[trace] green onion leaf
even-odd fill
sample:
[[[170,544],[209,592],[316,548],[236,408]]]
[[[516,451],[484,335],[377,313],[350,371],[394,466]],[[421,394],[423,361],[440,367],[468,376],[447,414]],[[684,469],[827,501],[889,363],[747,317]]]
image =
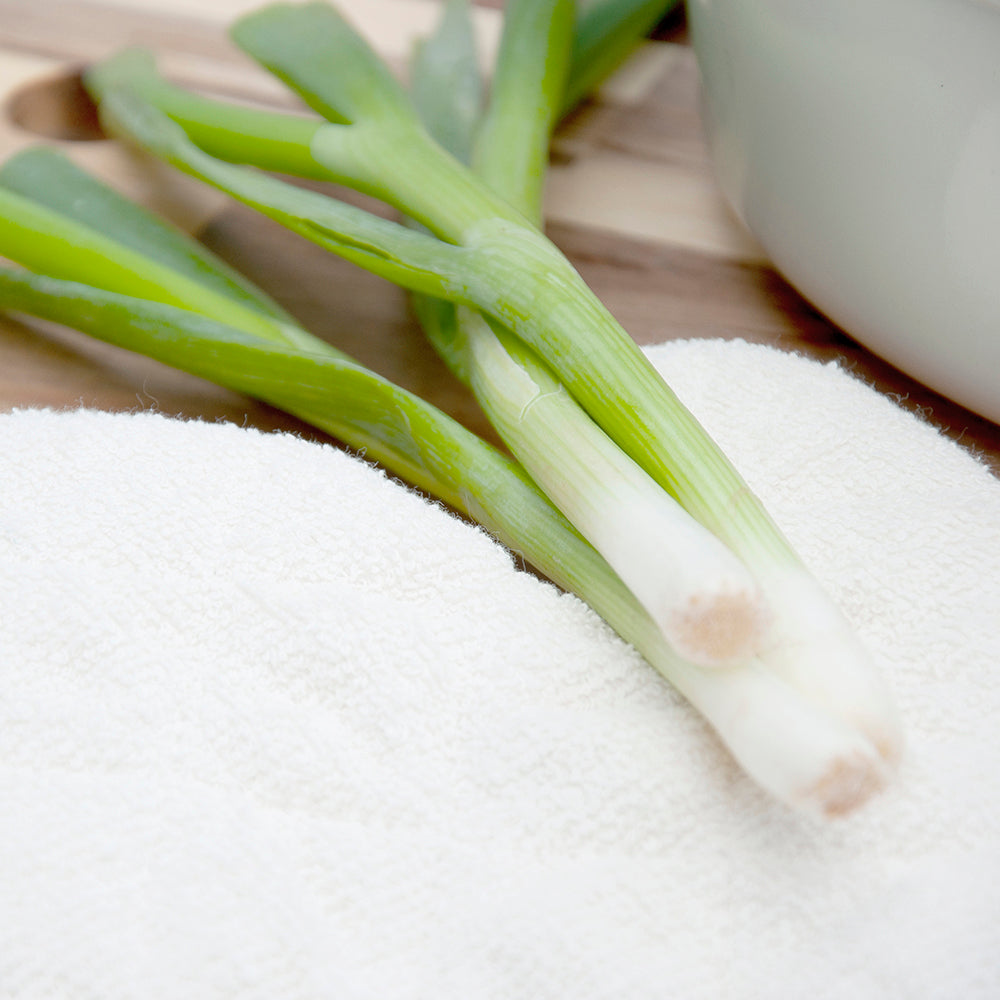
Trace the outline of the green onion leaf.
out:
[[[280,306],[243,276],[182,231],[93,178],[56,148],[37,146],[17,153],[0,166],[0,186],[61,214],[146,257],[241,304],[282,322],[291,323],[291,318]]]
[[[468,162],[471,156],[474,137],[483,110],[484,88],[478,61],[472,21],[467,0],[447,0],[436,32],[416,44],[410,81],[412,97],[419,115],[441,146],[462,162]],[[454,96],[445,109],[436,95],[443,91]]]
[[[661,19],[678,6],[680,0],[585,0],[579,4],[571,66],[567,86],[561,101],[561,110],[565,114],[596,88],[599,83],[623,62]]]
[[[0,239],[6,256],[30,269],[103,288],[195,310],[277,341],[294,341],[298,335],[294,326],[266,314],[181,273],[107,237],[102,233],[55,211],[0,184]]]

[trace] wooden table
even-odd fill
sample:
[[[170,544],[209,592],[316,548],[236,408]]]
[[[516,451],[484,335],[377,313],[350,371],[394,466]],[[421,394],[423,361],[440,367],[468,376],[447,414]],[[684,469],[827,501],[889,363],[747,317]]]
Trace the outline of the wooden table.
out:
[[[697,112],[697,68],[680,14],[665,21],[656,35],[600,93],[565,122],[555,139],[547,205],[548,232],[639,344],[694,337],[740,338],[839,362],[980,455],[1000,475],[1000,428],[948,401],[879,360],[822,317],[778,276],[721,201],[712,180]],[[490,434],[474,403],[423,342],[401,292],[190,182],[143,160],[99,136],[77,79],[79,67],[128,43],[155,49],[164,72],[185,84],[269,105],[288,104],[288,94],[229,45],[224,27],[237,13],[258,3],[230,0],[0,0],[0,90],[4,95],[0,156],[40,139],[58,143],[81,163],[185,226],[273,294],[312,330],[381,372],[429,399],[481,433]],[[65,330],[0,318],[0,407],[87,405],[112,410],[154,408],[162,412],[314,433],[266,406]],[[346,0],[340,5],[401,73],[412,37],[428,30],[437,12],[437,0]],[[500,21],[495,0],[477,8],[477,29],[486,57],[494,50]]]

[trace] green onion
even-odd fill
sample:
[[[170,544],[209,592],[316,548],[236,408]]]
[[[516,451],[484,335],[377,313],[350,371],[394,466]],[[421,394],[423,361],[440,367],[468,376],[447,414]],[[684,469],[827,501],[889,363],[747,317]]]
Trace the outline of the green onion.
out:
[[[702,711],[747,771],[765,788],[794,807],[831,814],[857,804],[870,789],[872,773],[856,733],[844,765],[844,733],[764,669],[750,664],[736,671],[704,671],[681,660],[663,640],[659,630],[608,566],[548,501],[517,464],[426,403],[328,347],[313,354],[174,305],[23,270],[0,268],[0,302],[7,311],[25,313],[70,326],[113,345],[136,351],[281,407],[361,450],[391,470],[475,518],[563,587],[580,594]],[[66,213],[56,212],[36,231],[40,239],[63,236],[69,247],[90,220],[100,223],[111,256],[123,256],[135,208],[64,161],[58,168]],[[204,284],[216,286],[226,267],[201,248],[147,219],[143,251],[182,272],[196,271]],[[0,172],[0,186],[15,178],[25,199],[50,202],[48,150],[28,150],[9,161]],[[841,750],[842,766],[818,794],[815,776],[825,773],[834,746]],[[278,308],[250,287],[265,313]],[[25,226],[16,238],[19,245],[31,241],[31,229]],[[94,193],[105,214],[93,219]],[[795,760],[786,762],[788,746],[796,746]],[[759,704],[759,711],[746,713],[745,704]]]
[[[438,350],[469,384],[531,475],[425,404],[320,343],[285,318],[207,284],[148,245],[141,250],[121,232],[118,250],[101,243],[67,207],[68,229],[52,218],[61,210],[24,190],[6,195],[13,220],[0,234],[0,251],[40,271],[56,249],[81,244],[83,262],[52,276],[3,271],[0,298],[7,307],[65,323],[277,404],[338,436],[482,523],[556,582],[586,599],[703,713],[750,775],[785,802],[828,815],[853,809],[884,781],[898,750],[898,727],[885,688],[861,646],[734,469],[538,226],[546,144],[557,113],[571,104],[575,77],[565,86],[568,38],[569,4],[548,0],[535,6],[512,2],[486,116],[468,52],[435,69],[439,43],[427,42],[415,87],[422,106],[431,116],[445,78],[467,104],[453,119],[452,156],[430,137],[408,96],[362,40],[325,4],[275,5],[236,23],[236,42],[292,87],[325,120],[233,107],[185,92],[160,78],[148,56],[126,51],[87,75],[107,128],[333,251],[418,294],[417,310]],[[698,592],[713,545],[736,570],[720,591],[764,593],[773,621],[757,656],[708,670],[680,656],[684,630],[645,611],[660,600],[648,587],[665,586],[668,594]],[[420,226],[402,226],[267,175],[261,169],[339,181],[391,204]],[[665,566],[636,571],[657,529],[623,534],[621,524],[653,510],[658,528],[673,519]],[[605,34],[649,3],[618,2],[620,18],[597,29]],[[465,33],[460,3],[448,7],[452,39]],[[727,659],[693,630],[705,663]],[[576,53],[586,50],[587,7],[577,19]],[[613,559],[625,582],[578,532],[580,526]],[[32,232],[57,235],[44,254],[33,243]],[[575,526],[553,507],[538,485],[572,515]],[[145,253],[153,267],[146,278],[138,259]],[[620,52],[630,43],[626,31],[614,42]],[[476,172],[460,162],[471,153]]]
[[[329,122],[295,123],[311,130],[307,141],[280,168],[292,171],[311,156],[306,173],[347,183],[388,202],[438,235],[438,259],[425,243],[416,257],[408,257],[400,235],[363,225],[366,255],[356,252],[357,231],[339,233],[321,199],[291,212],[281,181],[215,161],[151,114],[159,104],[174,120],[197,135],[207,151],[273,168],[290,142],[267,146],[264,118],[247,139],[227,127],[226,105],[189,97],[159,80],[152,66],[127,55],[101,65],[87,77],[108,128],[280,220],[302,234],[414,290],[476,308],[508,328],[544,359],[558,379],[616,444],[746,564],[762,588],[773,618],[764,655],[768,665],[823,709],[864,734],[887,761],[899,753],[899,729],[883,682],[843,617],[814,582],[745,482],[557,249],[519,211],[497,195],[430,138],[402,90],[371,51],[331,7],[316,4],[270,6],[236,23],[233,36],[247,51],[284,80]]]
[[[887,761],[898,756],[899,730],[884,684],[842,616],[819,589],[743,480],[562,256],[517,209],[498,196],[429,138],[399,86],[338,14],[323,4],[271,6],[237,23],[233,35],[246,50],[283,79],[329,122],[314,122],[308,150],[315,164],[310,173],[349,183],[394,205],[438,235],[439,258],[423,243],[418,257],[408,257],[399,235],[367,227],[368,266],[409,288],[479,309],[508,328],[545,359],[561,382],[619,447],[747,563],[765,594],[774,619],[764,656],[768,664],[818,706],[864,734]],[[126,57],[100,66],[89,80],[109,127],[347,257],[365,263],[356,251],[357,231],[337,233],[330,211],[317,201],[291,212],[281,182],[214,161],[151,113],[160,96],[172,117],[187,128],[198,126],[209,149],[226,130],[227,107],[200,99],[188,104],[159,80],[151,66]],[[256,163],[261,129],[240,149],[240,136],[228,133],[222,152],[230,158]],[[406,170],[393,168],[405,150]],[[274,147],[264,157],[274,166]]]

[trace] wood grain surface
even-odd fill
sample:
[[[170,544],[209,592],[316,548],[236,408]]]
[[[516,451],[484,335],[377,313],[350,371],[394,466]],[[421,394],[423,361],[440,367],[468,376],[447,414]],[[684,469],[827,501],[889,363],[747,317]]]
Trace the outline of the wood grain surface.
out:
[[[681,14],[669,17],[621,71],[564,123],[555,139],[547,198],[547,231],[624,326],[641,345],[679,338],[742,338],[844,365],[981,456],[1000,475],[1000,428],[941,397],[874,356],[821,316],[772,270],[759,248],[728,211],[715,188],[699,122],[697,70]],[[319,250],[239,206],[101,137],[78,82],[78,69],[126,44],[154,49],[165,72],[178,81],[210,92],[270,106],[293,105],[288,93],[234,49],[225,36],[226,24],[239,12],[259,4],[241,0],[0,0],[0,157],[37,141],[55,142],[83,165],[187,228],[273,294],[314,332],[445,409],[479,433],[492,436],[473,402],[424,343],[401,291]],[[141,408],[321,436],[270,408],[152,362],[55,327],[0,317],[0,410],[21,406],[88,406],[120,411]],[[402,75],[412,39],[430,29],[438,10],[438,0],[346,0],[341,7]],[[487,64],[495,50],[500,14],[493,0],[477,8],[477,34]]]

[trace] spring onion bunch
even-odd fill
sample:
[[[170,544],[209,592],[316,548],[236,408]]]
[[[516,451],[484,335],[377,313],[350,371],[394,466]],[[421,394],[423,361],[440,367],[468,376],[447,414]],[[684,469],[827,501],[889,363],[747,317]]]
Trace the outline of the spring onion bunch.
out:
[[[539,231],[540,205],[548,135],[574,90],[573,8],[560,0],[509,4],[490,101],[480,116],[478,84],[468,45],[443,73],[429,41],[417,60],[413,91],[430,126],[458,155],[434,141],[413,101],[365,43],[332,8],[323,4],[273,5],[236,22],[234,40],[299,94],[319,117],[280,114],[215,102],[167,83],[144,53],[124,51],[87,75],[107,129],[268,215],[307,238],[416,293],[417,312],[436,347],[477,396],[518,462],[503,456],[430,407],[317,341],[277,310],[247,302],[204,274],[221,272],[155,238],[136,244],[127,225],[100,238],[77,204],[53,206],[29,169],[2,171],[0,252],[41,274],[9,269],[0,274],[0,299],[9,309],[42,315],[265,399],[362,448],[402,476],[475,518],[552,579],[587,600],[704,714],[740,763],[762,786],[790,804],[825,815],[849,812],[883,784],[900,750],[897,720],[882,681],[857,639],[735,470],[561,254]],[[395,206],[410,222],[395,223],[269,175],[268,170],[345,183]],[[41,244],[54,231],[58,244],[83,247],[79,263],[52,265],[55,249]],[[451,5],[442,31],[468,34],[460,5]],[[587,38],[585,16],[576,23],[576,38]],[[453,125],[450,138],[433,121]]]

